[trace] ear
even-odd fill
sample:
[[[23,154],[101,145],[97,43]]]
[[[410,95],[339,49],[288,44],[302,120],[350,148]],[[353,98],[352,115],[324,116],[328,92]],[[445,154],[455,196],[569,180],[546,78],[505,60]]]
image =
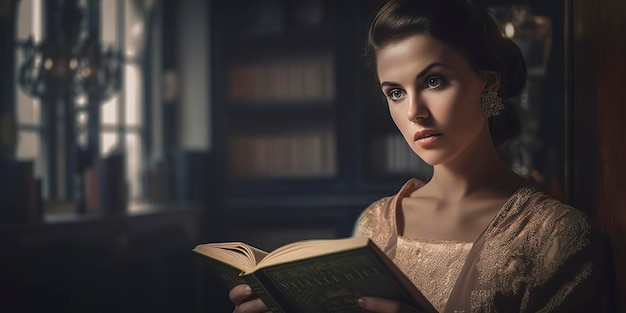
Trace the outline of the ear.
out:
[[[481,76],[485,82],[485,85],[484,90],[487,91],[498,91],[500,87],[500,77],[501,77],[499,73],[495,71],[484,71]]]

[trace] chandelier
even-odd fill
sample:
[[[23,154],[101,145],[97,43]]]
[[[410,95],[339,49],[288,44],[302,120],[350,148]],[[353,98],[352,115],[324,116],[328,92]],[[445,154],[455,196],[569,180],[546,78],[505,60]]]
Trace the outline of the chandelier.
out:
[[[46,33],[42,42],[36,43],[31,35],[27,40],[16,43],[23,51],[24,60],[18,69],[18,84],[25,94],[42,100],[42,111],[47,112],[44,124],[46,145],[53,148],[46,150],[49,175],[46,177],[49,188],[48,196],[53,199],[78,200],[78,211],[83,213],[85,206],[85,186],[84,177],[86,169],[93,166],[99,157],[99,105],[114,95],[121,89],[124,60],[121,52],[111,47],[102,47],[99,36],[99,1],[73,0],[47,0],[46,5]],[[61,127],[56,120],[57,116],[63,116]],[[58,181],[55,177],[62,177]]]
[[[18,81],[21,88],[27,95],[42,99],[65,99],[85,96],[98,102],[102,102],[114,95],[120,90],[123,60],[121,52],[111,47],[104,48],[99,42],[96,28],[84,17],[86,9],[75,0],[50,1],[53,7],[47,9],[55,10],[52,23],[53,28],[42,42],[35,43],[32,36],[25,41],[18,43],[23,52],[25,61],[21,64],[18,74]]]

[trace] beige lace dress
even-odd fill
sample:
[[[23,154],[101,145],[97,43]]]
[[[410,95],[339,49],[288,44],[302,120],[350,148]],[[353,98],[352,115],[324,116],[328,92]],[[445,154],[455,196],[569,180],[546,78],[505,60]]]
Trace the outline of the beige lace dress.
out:
[[[410,179],[396,195],[377,200],[362,213],[355,227],[354,236],[368,236],[383,249],[440,312],[566,312],[589,308],[595,312],[603,311],[604,299],[602,295],[605,283],[596,266],[599,260],[592,244],[591,229],[586,217],[579,211],[556,200],[530,187],[522,187],[509,199],[478,240],[473,243],[408,239],[398,235],[396,219],[398,198],[408,195],[424,184],[416,179]]]

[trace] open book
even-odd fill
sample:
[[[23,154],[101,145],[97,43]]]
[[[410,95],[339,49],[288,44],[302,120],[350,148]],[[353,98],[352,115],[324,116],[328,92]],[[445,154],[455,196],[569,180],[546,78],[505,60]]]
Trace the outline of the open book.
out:
[[[288,312],[316,313],[323,312],[366,312],[357,305],[357,299],[362,296],[374,296],[392,299],[421,308],[427,312],[437,312],[422,294],[391,260],[367,237],[352,237],[350,238],[300,241],[283,246],[269,253],[240,242],[210,243],[198,245],[192,250],[204,258],[229,289],[243,282],[250,285],[257,296],[261,298],[273,313]]]

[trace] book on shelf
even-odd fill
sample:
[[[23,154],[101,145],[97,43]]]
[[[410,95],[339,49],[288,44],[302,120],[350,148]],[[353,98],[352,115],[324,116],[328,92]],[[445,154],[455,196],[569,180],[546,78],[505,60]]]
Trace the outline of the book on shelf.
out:
[[[365,296],[374,296],[392,299],[420,308],[427,312],[437,312],[432,305],[417,288],[385,254],[367,236],[335,239],[305,240],[285,245],[269,253],[241,242],[229,242],[200,244],[193,249],[228,288],[241,284],[248,284],[255,291],[255,296],[260,297],[272,312],[303,312],[366,312],[357,305],[358,298]]]
[[[202,201],[206,194],[206,185],[209,154],[206,150],[180,149],[172,149],[167,153],[172,160],[173,166],[172,170],[174,187],[174,201],[181,203],[198,201]]]
[[[4,160],[0,160],[0,223],[5,222],[33,222],[41,220],[42,216],[41,180],[35,177],[35,165],[33,160],[20,160],[14,161]]]
[[[234,102],[239,103],[243,102],[258,105],[270,106],[287,102],[294,103],[323,102],[331,101],[335,97],[334,63],[332,57],[327,54],[320,55],[283,59],[272,61],[261,61],[257,63],[249,63],[233,66],[229,71],[229,98]]]
[[[127,169],[126,166],[126,156],[124,152],[116,151],[108,155],[99,159],[97,163],[98,181],[99,192],[100,208],[109,214],[119,214],[126,211],[128,202],[128,186],[126,178]]]
[[[274,134],[236,135],[232,138],[230,143],[231,171],[236,177],[245,178],[262,177],[266,178],[271,177],[329,177],[336,174],[336,164],[335,137],[332,130],[320,130]]]
[[[408,145],[403,137],[397,134],[389,134],[385,135],[374,136],[371,143],[371,161],[374,169],[378,172],[390,174],[411,174],[416,175],[422,178],[430,177],[432,174],[432,167],[419,158],[413,150]]]

